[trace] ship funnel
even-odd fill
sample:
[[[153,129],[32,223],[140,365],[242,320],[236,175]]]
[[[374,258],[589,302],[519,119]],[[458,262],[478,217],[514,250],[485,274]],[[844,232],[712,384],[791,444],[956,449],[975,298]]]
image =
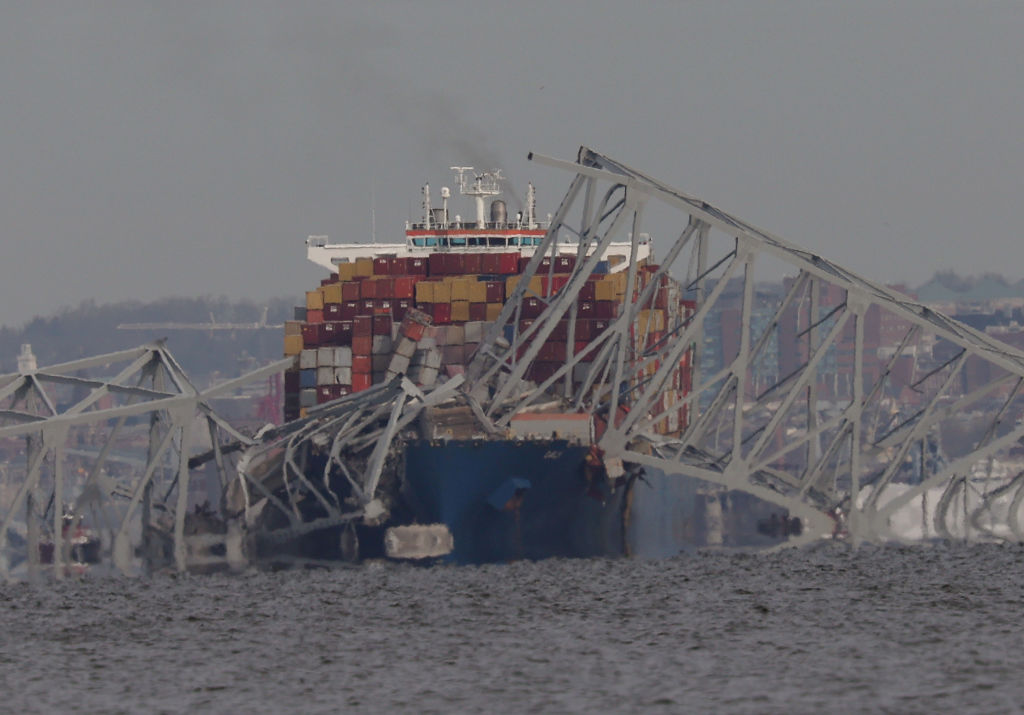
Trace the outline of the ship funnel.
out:
[[[507,211],[506,202],[501,199],[494,199],[490,205],[490,216],[491,222],[497,225],[504,225],[507,221]]]

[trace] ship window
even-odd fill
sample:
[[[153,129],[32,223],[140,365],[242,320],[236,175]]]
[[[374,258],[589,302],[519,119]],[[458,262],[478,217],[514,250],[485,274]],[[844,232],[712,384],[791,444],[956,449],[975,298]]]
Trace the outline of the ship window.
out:
[[[466,238],[451,238],[450,241],[450,245],[461,246],[466,245]]]
[[[437,245],[437,239],[432,237],[429,237],[425,239],[425,245],[428,246],[433,246]]]
[[[500,247],[505,245],[504,239],[501,237],[491,237],[489,240],[489,245],[493,247]]]
[[[425,245],[424,240],[423,238],[413,238],[413,245],[415,246],[419,246],[421,247]]]

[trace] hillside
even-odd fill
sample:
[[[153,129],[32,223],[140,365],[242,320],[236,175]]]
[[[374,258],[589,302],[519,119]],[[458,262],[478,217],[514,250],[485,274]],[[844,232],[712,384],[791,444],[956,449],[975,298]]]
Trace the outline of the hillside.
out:
[[[38,316],[18,328],[0,327],[0,373],[16,371],[16,357],[22,343],[30,343],[40,366],[133,347],[161,338],[168,338],[167,346],[189,374],[198,379],[217,373],[226,376],[236,375],[253,366],[280,357],[282,352],[282,331],[278,329],[241,330],[158,330],[118,329],[118,325],[129,323],[208,323],[213,318],[220,323],[254,323],[259,321],[266,307],[268,324],[279,324],[290,318],[296,299],[279,298],[260,304],[247,301],[231,301],[223,297],[170,298],[149,302],[130,301],[101,305],[89,300],[51,316]]]

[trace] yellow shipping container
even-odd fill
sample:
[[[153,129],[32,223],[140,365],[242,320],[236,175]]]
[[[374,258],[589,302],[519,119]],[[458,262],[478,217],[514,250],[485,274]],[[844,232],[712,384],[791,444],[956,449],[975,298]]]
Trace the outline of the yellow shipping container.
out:
[[[616,290],[615,281],[604,279],[595,282],[595,299],[601,301],[612,301],[616,299]]]
[[[299,354],[303,348],[303,339],[301,334],[296,335],[286,334],[284,337],[284,356],[294,356]]]
[[[453,302],[458,301],[464,301],[468,302],[470,299],[470,281],[465,279],[456,279],[451,282],[451,299]],[[454,316],[453,314],[453,320],[458,320]]]
[[[499,303],[486,303],[486,321],[493,321],[498,319],[504,304]]]
[[[307,310],[322,310],[324,305],[323,294],[320,290],[306,291],[306,306]]]
[[[487,300],[487,296],[486,283],[482,281],[475,281],[470,281],[470,290],[469,301],[472,303],[485,303]]]
[[[511,296],[517,285],[519,281],[520,277],[519,275],[510,275],[506,280],[506,297]]]
[[[430,281],[420,281],[415,284],[415,294],[416,302],[421,303],[434,303],[433,292],[433,288],[438,283]]]
[[[301,337],[303,321],[294,320],[285,321],[285,335],[297,335]]]
[[[357,274],[356,273],[356,267],[354,263],[342,263],[338,265],[338,274],[341,282],[345,282],[353,280]]]
[[[358,258],[355,262],[355,276],[369,277],[373,276],[373,258]]]
[[[299,415],[300,419],[305,419],[308,415],[308,408],[302,407],[299,411]]]
[[[665,330],[665,319],[664,312],[658,308],[654,310],[643,310],[639,312],[637,327],[648,332]]]
[[[331,283],[322,287],[323,298],[323,302],[329,304],[340,304],[342,301],[342,287],[341,283]]]
[[[433,303],[447,303],[451,302],[451,282],[435,282],[433,285]]]
[[[469,320],[469,301],[461,300],[453,300],[451,304],[451,320],[454,322],[464,322]]]

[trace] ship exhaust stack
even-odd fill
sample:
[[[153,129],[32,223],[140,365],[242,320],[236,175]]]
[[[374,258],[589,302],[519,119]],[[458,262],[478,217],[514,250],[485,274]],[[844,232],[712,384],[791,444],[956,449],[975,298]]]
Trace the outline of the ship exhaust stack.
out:
[[[496,199],[490,203],[490,218],[495,227],[503,227],[507,222],[507,210],[505,201],[500,199]]]

